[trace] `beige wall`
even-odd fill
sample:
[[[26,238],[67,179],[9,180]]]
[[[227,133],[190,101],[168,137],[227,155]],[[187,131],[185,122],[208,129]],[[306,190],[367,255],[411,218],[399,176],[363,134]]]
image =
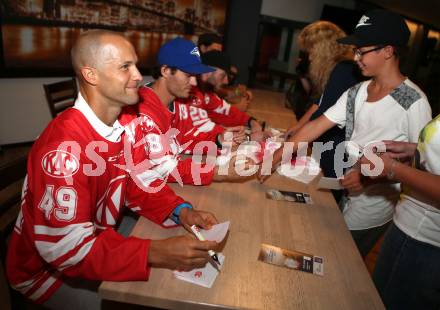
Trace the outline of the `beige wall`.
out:
[[[0,145],[9,144],[32,141],[38,136],[50,121],[51,117],[44,93],[43,84],[51,83],[66,79],[67,78],[26,78],[0,79]],[[149,81],[152,77],[144,77],[144,81]]]
[[[64,79],[62,78],[19,78],[15,79],[0,79],[0,92],[1,96],[0,111],[0,145],[14,143],[25,142],[34,140],[41,132],[51,119],[50,112],[44,94],[43,84],[47,83],[51,83]]]

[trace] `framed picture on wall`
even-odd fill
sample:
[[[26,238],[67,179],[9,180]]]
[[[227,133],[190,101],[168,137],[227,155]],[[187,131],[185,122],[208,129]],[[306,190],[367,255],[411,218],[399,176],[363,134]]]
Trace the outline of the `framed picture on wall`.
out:
[[[157,52],[161,45],[167,41],[177,36],[183,36],[188,39],[196,41],[199,34],[207,32],[213,32],[223,36],[227,10],[228,0],[125,0],[105,1],[93,0],[89,1],[81,0],[5,0],[0,3],[1,44],[0,55],[0,70],[2,77],[61,76],[73,75],[70,62],[70,51],[72,44],[81,32],[91,29],[105,29],[122,32],[133,43],[139,58],[139,68],[143,74],[148,74],[150,68],[154,65]]]

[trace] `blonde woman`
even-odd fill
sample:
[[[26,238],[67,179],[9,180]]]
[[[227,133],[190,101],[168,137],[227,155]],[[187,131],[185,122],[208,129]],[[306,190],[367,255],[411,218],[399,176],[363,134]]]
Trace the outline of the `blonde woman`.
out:
[[[356,65],[353,61],[354,56],[351,46],[343,45],[336,42],[336,40],[347,35],[336,25],[327,21],[317,21],[305,27],[300,34],[298,41],[301,50],[308,55],[310,65],[306,73],[312,84],[312,96],[316,98],[320,98],[318,102],[314,103],[297,123],[289,129],[288,135],[293,135],[305,124],[309,121],[321,116],[327,109],[335,103],[345,90],[358,83],[360,78],[357,74],[358,70]],[[333,150],[324,152],[321,157],[321,167],[325,176],[331,177],[335,177],[334,164],[334,150],[339,143],[345,140],[344,130],[335,127],[319,137],[316,141],[325,143],[330,141],[334,141]],[[339,199],[339,193],[334,193],[337,200]]]

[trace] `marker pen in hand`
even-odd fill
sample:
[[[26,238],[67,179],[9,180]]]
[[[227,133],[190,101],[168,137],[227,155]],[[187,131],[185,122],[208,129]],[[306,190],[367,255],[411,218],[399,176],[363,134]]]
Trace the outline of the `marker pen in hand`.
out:
[[[197,238],[197,239],[201,241],[205,241],[205,239],[201,233],[200,234],[200,229],[196,225],[192,225],[191,228],[192,231]],[[220,265],[221,265],[220,263],[217,255],[213,250],[209,250],[208,253],[213,259],[214,261]]]

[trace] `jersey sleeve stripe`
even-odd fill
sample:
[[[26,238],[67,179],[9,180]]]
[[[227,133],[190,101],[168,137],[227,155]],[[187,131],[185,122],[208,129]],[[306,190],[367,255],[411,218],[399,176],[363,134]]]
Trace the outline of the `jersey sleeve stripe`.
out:
[[[78,226],[78,227],[65,236],[57,242],[39,241],[35,241],[35,244],[40,254],[46,261],[50,263],[56,260],[70,251],[75,249],[78,245],[82,244],[84,240],[88,237],[93,235],[94,231],[94,227],[92,226],[85,228]]]
[[[47,275],[47,272],[46,272],[42,274],[44,275],[39,275],[39,276],[23,282],[16,284],[15,285],[11,284],[12,288],[13,288],[19,291],[24,294],[25,294],[43,277]]]
[[[73,266],[77,264],[84,259],[84,258],[90,251],[93,245],[97,238],[93,238],[92,240],[82,246],[76,254],[62,263],[59,267],[59,271],[69,267]]]
[[[51,227],[43,225],[35,225],[34,228],[34,233],[38,235],[60,236],[66,235],[72,233],[73,231],[77,231],[78,227],[83,228],[93,227],[93,223],[89,222],[84,222],[82,223],[73,224],[58,228],[56,227]]]
[[[49,276],[49,278],[30,296],[29,297],[30,299],[35,300],[39,299],[57,280],[58,279],[52,276]]]

